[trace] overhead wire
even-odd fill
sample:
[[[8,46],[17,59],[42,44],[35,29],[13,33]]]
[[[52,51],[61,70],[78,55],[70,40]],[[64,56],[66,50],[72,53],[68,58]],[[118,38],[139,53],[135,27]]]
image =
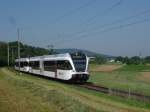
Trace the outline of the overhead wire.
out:
[[[71,36],[74,37],[72,36],[76,36],[80,34],[93,31],[98,30],[99,30],[106,27],[115,25],[119,23],[127,21],[140,16],[144,15],[148,13],[150,13],[150,9],[146,9],[148,10],[145,10],[133,15],[120,19],[117,20],[110,23],[105,24],[101,26],[93,27],[95,28],[86,29],[80,30],[82,31],[75,32],[69,35]]]
[[[55,18],[56,19],[52,22],[55,23],[56,23],[62,19],[75,13],[86,7],[87,7],[95,3],[97,1],[95,0],[90,0],[90,1],[86,3],[81,6],[69,11],[62,15]]]
[[[112,10],[120,5],[122,5],[120,4],[124,1],[122,0],[120,0],[110,6],[109,8],[105,9],[102,13],[94,15],[94,16],[85,21],[86,22],[82,24],[88,26],[94,23],[95,21],[94,20],[95,18],[104,16],[111,12]],[[91,22],[91,23],[90,24],[90,22]]]
[[[113,4],[110,7],[104,10],[100,15],[97,14],[92,17],[90,19],[86,20],[86,23],[82,23],[87,26],[90,25],[88,22],[92,21],[93,19],[95,19],[96,17],[98,17],[98,16],[103,16],[109,13],[110,12],[115,8],[121,4],[123,0],[119,0],[119,1],[117,1],[116,3]],[[87,30],[81,30],[81,31],[76,32],[72,34],[71,35],[76,35],[77,33],[82,33]],[[84,5],[84,7],[80,7],[75,10],[80,9],[80,8],[84,8],[85,6],[90,5],[90,2],[87,3],[87,4]],[[62,17],[66,15],[63,15]],[[94,2],[92,2],[93,4]],[[70,13],[70,12],[67,12]],[[79,25],[80,26],[81,24]],[[67,13],[66,14],[67,14]],[[57,20],[57,19],[56,19]],[[88,23],[88,24],[87,24]],[[70,35],[70,34],[69,35]]]
[[[145,10],[136,14],[130,16],[120,19],[117,20],[110,23],[105,24],[101,26],[96,26],[98,27],[91,28],[87,30],[81,31],[80,32],[81,33],[92,31],[98,30],[103,28],[117,24],[121,22],[124,22],[132,19],[146,14],[149,13],[150,13],[150,9],[146,10]],[[78,33],[79,33],[79,32],[78,32]]]
[[[108,32],[119,29],[128,27],[133,25],[140,24],[148,22],[150,22],[150,18],[146,18],[148,19],[145,19],[138,21],[131,22],[126,24],[122,24],[114,27],[109,28],[99,31],[96,32],[92,34],[88,33],[90,34],[83,35],[76,37],[72,37],[68,39],[70,40],[59,43],[60,44],[65,43],[63,42],[67,42],[70,41],[68,42],[75,40],[75,39],[78,40],[80,39],[89,37],[91,34],[92,36],[95,35],[100,34]],[[57,44],[58,44],[58,43],[57,42]]]

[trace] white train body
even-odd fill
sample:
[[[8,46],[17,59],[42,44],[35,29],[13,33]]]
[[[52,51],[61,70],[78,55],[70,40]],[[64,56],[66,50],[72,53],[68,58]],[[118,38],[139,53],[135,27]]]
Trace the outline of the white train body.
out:
[[[88,68],[89,58],[85,55],[81,53],[75,53],[69,54],[71,53],[66,53],[64,54],[48,55],[35,57],[25,58],[16,59],[15,63],[16,61],[15,69],[18,70],[35,74],[49,77],[64,80],[83,81],[85,82],[89,77]],[[27,63],[27,66],[22,65],[22,63]],[[20,70],[19,67],[19,60],[20,62]]]
[[[27,58],[19,58],[21,59],[16,59],[15,62],[15,69],[20,71],[27,72],[29,71],[29,65],[28,67],[29,63],[29,59]],[[19,66],[20,66],[20,67],[19,68]]]

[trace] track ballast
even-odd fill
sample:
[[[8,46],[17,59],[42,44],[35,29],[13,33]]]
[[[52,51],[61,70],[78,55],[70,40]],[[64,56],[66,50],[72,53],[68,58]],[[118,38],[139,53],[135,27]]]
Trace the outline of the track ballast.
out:
[[[87,89],[96,91],[104,93],[110,95],[121,96],[122,97],[136,99],[137,100],[150,102],[150,96],[147,96],[139,93],[133,92],[129,91],[131,90],[128,91],[116,89],[106,87],[102,86],[95,85],[91,83],[86,83],[82,84],[79,84],[79,86]]]

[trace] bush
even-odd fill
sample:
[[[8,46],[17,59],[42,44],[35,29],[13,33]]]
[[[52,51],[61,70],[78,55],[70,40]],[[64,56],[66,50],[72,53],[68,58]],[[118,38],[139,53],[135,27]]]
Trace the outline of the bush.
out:
[[[101,64],[107,63],[105,62],[107,61],[105,57],[100,56],[96,56],[92,63]]]

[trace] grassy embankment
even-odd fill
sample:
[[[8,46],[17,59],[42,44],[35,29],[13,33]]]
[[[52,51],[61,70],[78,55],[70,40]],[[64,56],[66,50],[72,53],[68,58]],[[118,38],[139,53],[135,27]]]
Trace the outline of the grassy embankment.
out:
[[[105,65],[105,68],[104,65],[90,65],[90,71],[91,76],[89,81],[95,83],[99,85],[102,85],[111,88],[116,88],[125,90],[130,91],[132,91],[144,94],[150,96],[150,66],[148,65],[122,65],[124,66],[118,65]],[[113,67],[114,69],[114,70],[112,69]]]
[[[117,111],[124,112],[149,112],[150,108],[150,104],[145,102],[140,102],[128,99],[125,99],[117,97],[102,94],[85,89],[72,85],[62,83],[54,81],[48,79],[40,78],[36,76],[29,75],[22,73],[22,75],[16,74],[16,72],[12,71],[9,70],[5,68],[1,68],[0,71],[0,112],[54,112],[93,112],[97,111],[102,112],[119,112]]]

